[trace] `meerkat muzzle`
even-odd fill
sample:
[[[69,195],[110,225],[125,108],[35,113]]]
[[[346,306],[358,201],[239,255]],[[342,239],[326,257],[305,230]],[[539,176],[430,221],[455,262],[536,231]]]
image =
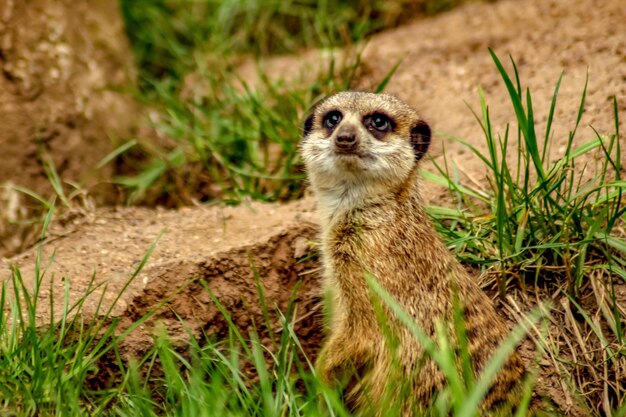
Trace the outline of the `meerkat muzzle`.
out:
[[[358,137],[355,130],[353,126],[348,125],[344,125],[339,128],[336,134],[335,139],[335,145],[336,149],[342,152],[351,152],[355,150],[358,144]]]

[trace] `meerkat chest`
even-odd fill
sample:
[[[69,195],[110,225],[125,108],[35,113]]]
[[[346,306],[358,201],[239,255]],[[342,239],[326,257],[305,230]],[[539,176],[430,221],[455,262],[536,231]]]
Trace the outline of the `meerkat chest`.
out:
[[[398,244],[397,229],[394,225],[397,217],[394,213],[389,212],[382,214],[371,211],[353,213],[334,223],[323,235],[323,243],[324,255],[327,261],[333,264],[336,269],[348,266],[359,266],[366,269],[371,269],[370,265],[388,257],[391,247]]]
[[[392,224],[396,216],[392,212],[381,216],[375,213],[361,212],[356,212],[350,213],[332,224],[328,229],[326,235],[329,242],[334,246],[335,250],[341,251],[345,249],[355,252],[366,250],[374,243],[384,237],[391,237],[393,230]]]

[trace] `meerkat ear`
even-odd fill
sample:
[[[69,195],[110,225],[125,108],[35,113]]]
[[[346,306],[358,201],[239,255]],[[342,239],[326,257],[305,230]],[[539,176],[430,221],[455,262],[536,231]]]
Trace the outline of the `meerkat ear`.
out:
[[[429,147],[431,138],[431,130],[428,124],[424,120],[419,120],[415,126],[411,129],[410,134],[410,138],[411,144],[414,150],[416,160],[420,160],[426,153]]]
[[[313,121],[314,115],[312,112],[306,119],[304,123],[303,130],[303,137],[308,135],[311,131],[313,126]]]

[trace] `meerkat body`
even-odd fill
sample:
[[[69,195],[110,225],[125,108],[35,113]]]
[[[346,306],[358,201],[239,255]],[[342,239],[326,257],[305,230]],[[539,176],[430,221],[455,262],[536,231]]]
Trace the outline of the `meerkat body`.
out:
[[[389,379],[399,377],[411,390],[411,399],[404,401],[404,415],[410,415],[415,406],[422,409],[445,384],[444,376],[433,361],[425,358],[423,349],[409,330],[390,319],[395,345],[392,350],[381,327],[366,279],[366,273],[375,277],[383,288],[392,295],[423,330],[432,337],[435,333],[435,323],[439,320],[450,322],[455,294],[462,305],[469,349],[475,373],[479,372],[507,333],[507,326],[497,314],[493,304],[451,254],[437,235],[424,210],[417,183],[418,162],[427,151],[430,141],[430,130],[413,109],[393,96],[358,92],[343,92],[316,104],[305,124],[301,152],[317,202],[322,225],[321,248],[324,271],[324,285],[329,294],[330,306],[329,332],[315,366],[325,382],[332,384],[355,372],[357,379],[346,389],[346,402],[357,411],[386,415],[380,408],[387,388],[399,381]],[[525,369],[515,353],[499,373],[482,405],[484,410],[494,410],[514,400]]]

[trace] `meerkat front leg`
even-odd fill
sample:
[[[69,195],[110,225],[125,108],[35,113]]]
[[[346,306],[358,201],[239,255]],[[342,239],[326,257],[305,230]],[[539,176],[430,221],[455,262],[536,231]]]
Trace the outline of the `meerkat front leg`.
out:
[[[329,386],[343,385],[347,383],[350,378],[363,372],[371,361],[373,353],[371,347],[366,345],[362,338],[352,337],[348,337],[349,332],[333,332],[325,343],[318,356],[316,363],[316,371],[322,381]]]

